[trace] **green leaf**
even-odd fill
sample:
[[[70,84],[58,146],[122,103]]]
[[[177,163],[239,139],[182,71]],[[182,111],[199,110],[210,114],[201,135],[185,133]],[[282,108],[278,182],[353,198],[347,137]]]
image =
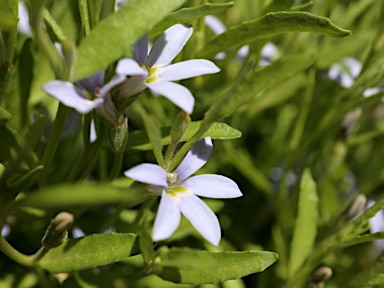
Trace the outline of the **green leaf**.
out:
[[[312,65],[315,60],[315,55],[311,53],[302,53],[285,56],[274,63],[254,72],[252,69],[244,75],[240,75],[231,89],[227,90],[218,100],[213,103],[210,109],[206,112],[205,117],[210,118],[210,121],[222,118],[228,116],[238,109],[252,100],[262,91],[276,87],[276,86],[306,69]]]
[[[212,124],[208,131],[205,133],[203,137],[209,136],[213,139],[217,139],[221,140],[228,139],[235,139],[241,137],[241,132],[238,130],[224,123],[217,122]],[[129,134],[129,139],[127,145],[127,150],[151,150],[152,146],[148,139],[147,135],[145,131],[136,131]],[[186,141],[192,137],[192,135],[196,133],[201,125],[201,121],[195,121],[190,123],[186,132],[182,138],[181,142]],[[162,145],[166,145],[170,144],[171,140],[170,133],[172,127],[162,128],[162,135],[168,135],[162,137],[161,141]]]
[[[122,203],[126,205],[126,207],[131,207],[141,203],[144,199],[141,191],[140,191],[133,186],[118,187],[113,184],[109,184],[105,183],[101,184],[95,184],[79,183],[77,184],[65,184],[51,187],[47,187],[19,199],[15,204],[18,207],[31,206],[36,208],[49,209],[54,209],[85,205],[97,205],[117,203]]]
[[[22,136],[16,131],[10,128],[6,125],[0,125],[1,144],[0,147],[0,162],[4,164],[4,166],[9,166],[16,165],[25,170],[26,166],[30,168],[30,169],[35,168],[38,164],[38,159],[36,155],[29,146]]]
[[[217,252],[202,251],[185,248],[163,248],[158,251],[159,255],[155,261],[157,266],[161,267],[161,273],[157,275],[166,280],[178,283],[198,285],[205,284],[216,283],[243,277],[253,273],[262,272],[276,261],[278,257],[277,253],[262,251],[243,251],[239,252],[235,251]]]
[[[318,213],[318,198],[316,184],[313,179],[310,170],[306,169],[303,174],[300,185],[300,193],[298,207],[298,213],[295,224],[293,237],[291,247],[289,266],[289,275],[292,276],[297,272],[313,249],[317,231],[317,224],[319,216]]]
[[[18,21],[18,17],[17,16],[10,5],[10,1],[6,0],[0,0],[0,30],[7,30],[11,28],[16,25],[17,25]]]
[[[224,11],[234,5],[233,1],[228,3],[223,3],[215,4],[209,3],[194,7],[190,8],[184,8],[170,14],[166,17],[150,31],[149,36],[152,37],[160,35],[162,32],[171,26],[178,23],[185,24],[190,23],[196,19],[204,16],[218,13]]]
[[[240,24],[240,25],[232,27],[223,33],[215,37],[204,47],[197,53],[197,58],[211,58],[219,52],[223,52],[223,49],[227,49],[249,43],[259,39],[271,37],[280,34],[288,32],[309,32],[334,37],[344,37],[351,34],[350,30],[345,30],[332,23],[328,18],[314,15],[306,12],[272,12],[258,19]]]
[[[155,156],[157,162],[160,166],[164,166],[163,156],[162,152],[163,148],[161,138],[162,140],[162,135],[158,123],[154,117],[146,112],[139,104],[137,106],[136,104],[136,109],[140,115],[144,124],[147,136],[148,136],[150,143],[153,148],[153,152]]]
[[[368,267],[353,277],[351,277],[347,283],[341,286],[343,287],[350,288],[375,287],[374,285],[382,284],[378,286],[377,287],[382,287],[383,274],[382,273],[384,269],[384,253],[381,254],[381,255],[377,257],[375,261]]]
[[[0,125],[9,122],[7,121],[11,118],[11,114],[3,108],[0,105]]]
[[[116,13],[109,16],[102,21],[91,31],[90,35],[81,41],[78,50],[78,61],[75,67],[75,79],[83,78],[106,68],[106,66],[124,56],[131,45],[160,21],[170,12],[181,6],[186,0],[133,0],[123,5]]]
[[[60,246],[49,251],[42,259],[39,263],[40,267],[52,273],[62,273],[94,268],[100,266],[123,260],[139,252],[137,235],[130,233],[125,234],[121,233],[109,233],[107,234],[96,234],[77,239],[68,239]]]

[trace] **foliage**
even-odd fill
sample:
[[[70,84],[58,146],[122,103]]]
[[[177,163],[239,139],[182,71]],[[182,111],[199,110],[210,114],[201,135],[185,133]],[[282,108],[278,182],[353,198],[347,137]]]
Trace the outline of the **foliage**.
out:
[[[0,239],[0,287],[196,287],[278,287],[293,288],[316,287],[380,287],[384,285],[383,262],[384,229],[374,230],[373,220],[382,223],[384,173],[382,161],[384,140],[384,81],[384,2],[371,0],[336,1],[264,0],[257,1],[193,0],[132,0],[115,7],[115,0],[89,1],[84,0],[72,1],[32,0],[22,2],[29,12],[25,15],[16,0],[0,0],[0,223],[3,235]],[[60,103],[41,89],[48,81],[59,80],[83,88],[78,81],[104,69],[103,85],[114,81],[120,58],[135,56],[131,47],[147,33],[151,44],[175,23],[194,28],[192,35],[173,63],[202,58],[214,62],[221,72],[178,81],[194,96],[194,112],[188,115],[166,98],[155,95],[148,88],[124,99],[124,82],[120,82],[105,93],[117,116],[113,125],[105,120],[99,106],[84,116]],[[151,236],[159,205],[159,199],[155,184],[147,185],[124,177],[124,171],[142,163],[157,163],[168,178],[204,136],[213,139],[213,153],[206,165],[197,174],[222,174],[236,182],[244,196],[237,199],[201,199],[216,214],[221,225],[221,243],[215,247],[183,216],[175,233],[167,239],[153,243]],[[56,248],[47,248],[40,242],[52,224],[69,237]],[[228,29],[219,34],[210,29],[209,15],[215,15]],[[91,102],[100,95],[101,87],[80,93]],[[71,213],[75,219],[62,223],[54,216],[63,211]],[[147,85],[158,67],[138,67],[146,70]],[[171,194],[185,193],[180,184]],[[128,74],[122,81],[132,79],[137,74]],[[366,208],[366,199],[377,202]],[[320,275],[322,271],[333,271],[333,275]],[[333,270],[318,270],[322,265]],[[27,22],[28,30],[21,28]]]

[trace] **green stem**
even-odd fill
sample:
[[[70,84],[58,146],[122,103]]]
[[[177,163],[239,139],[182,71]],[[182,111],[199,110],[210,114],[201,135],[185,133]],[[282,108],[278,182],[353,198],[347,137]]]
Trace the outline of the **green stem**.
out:
[[[67,39],[67,38],[61,28],[54,19],[46,8],[43,8],[42,13],[43,18],[48,24],[60,42],[61,42]]]
[[[48,144],[42,159],[42,165],[44,166],[44,170],[43,170],[39,180],[41,186],[45,182],[47,175],[49,172],[50,165],[51,165],[59,143],[61,138],[62,133],[64,128],[66,119],[69,110],[70,109],[63,105],[61,103],[58,108],[54,125]]]
[[[176,167],[182,160],[189,150],[191,150],[195,143],[200,140],[210,127],[212,125],[213,121],[207,120],[206,116],[203,120],[201,125],[198,131],[187,141],[175,155],[172,159],[167,170],[168,171],[173,171]]]
[[[50,249],[49,248],[42,246],[44,247],[42,247],[33,255],[31,257],[33,263],[37,263],[41,258],[43,258]]]
[[[116,178],[119,174],[121,170],[124,153],[124,149],[123,151],[115,153],[114,154],[114,162],[110,175],[110,180],[112,180]]]
[[[1,236],[0,237],[0,251],[1,251],[10,258],[21,265],[29,267],[33,267],[33,262],[31,258],[31,257],[21,253],[15,249]]]
[[[176,142],[171,142],[167,149],[166,154],[164,158],[164,166],[165,170],[169,171],[168,169],[170,165],[172,157],[174,154],[177,144]]]
[[[87,0],[79,0],[79,7],[82,24],[84,29],[84,33],[86,36],[89,35],[91,29],[90,28],[90,21],[88,4]]]

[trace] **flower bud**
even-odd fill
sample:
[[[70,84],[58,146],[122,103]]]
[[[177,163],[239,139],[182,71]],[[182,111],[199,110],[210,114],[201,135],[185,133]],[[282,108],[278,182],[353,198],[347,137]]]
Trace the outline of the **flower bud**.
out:
[[[184,135],[187,130],[188,126],[190,122],[190,118],[189,114],[183,111],[180,111],[177,115],[174,121],[173,125],[171,129],[171,137],[172,143],[178,143]]]
[[[359,215],[364,209],[366,205],[367,200],[365,195],[359,194],[352,202],[349,206],[346,212],[346,216],[350,219],[355,217]]]
[[[126,116],[122,115],[119,119],[116,124],[112,125],[108,125],[107,128],[108,135],[112,150],[115,153],[119,153],[123,151],[128,137],[128,120]]]
[[[325,266],[323,267],[318,268],[312,278],[311,283],[313,284],[312,287],[323,287],[323,285],[332,275],[332,269],[328,267]]]
[[[66,239],[68,234],[67,231],[68,227],[73,223],[73,215],[69,213],[65,212],[61,212],[53,219],[52,219],[50,224],[46,231],[44,236],[42,240],[42,243],[43,247],[49,249],[57,247],[61,245]]]

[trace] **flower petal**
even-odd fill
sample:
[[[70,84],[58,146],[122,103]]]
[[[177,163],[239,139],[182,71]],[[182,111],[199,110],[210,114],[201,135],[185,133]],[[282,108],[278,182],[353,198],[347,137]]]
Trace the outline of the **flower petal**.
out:
[[[93,109],[99,107],[103,105],[104,100],[100,98],[97,98],[92,101],[87,99],[79,88],[75,87],[72,83],[56,80],[47,83],[43,86],[43,90],[48,94],[52,96],[58,100],[66,106],[73,108],[77,111],[82,114],[86,114]]]
[[[135,54],[135,58],[138,63],[143,64],[146,62],[148,54],[148,35],[146,34],[137,41],[133,46],[134,54]]]
[[[127,80],[126,76],[122,75],[115,75],[113,78],[100,89],[98,97],[105,99],[106,99],[109,94],[110,90]]]
[[[202,167],[206,163],[209,158],[211,154],[213,149],[213,145],[210,137],[205,137],[197,142],[191,150],[187,154],[182,162],[174,172],[178,174],[179,179],[182,181],[186,180],[186,179]]]
[[[166,81],[159,81],[151,84],[145,83],[146,86],[155,92],[162,95],[167,98],[187,113],[190,114],[192,113],[194,105],[194,97],[188,89],[181,85],[174,83]]]
[[[96,88],[100,88],[103,87],[104,81],[104,77],[105,73],[103,69],[102,71],[96,73],[86,78],[81,79],[77,81],[77,84],[82,88],[88,91],[93,94],[95,94],[95,93]]]
[[[211,74],[219,72],[221,70],[212,62],[207,60],[199,59],[191,60],[176,63],[163,68],[159,74],[158,77],[163,80],[172,81],[186,79],[198,76],[207,74]]]
[[[141,75],[146,77],[148,74],[136,61],[130,58],[124,58],[119,61],[116,68],[116,73],[119,74],[128,76],[135,75]]]
[[[159,241],[168,238],[172,235],[179,225],[180,221],[180,210],[178,205],[173,198],[164,191],[163,190],[160,203],[154,225],[152,236],[153,241]]]
[[[176,24],[167,29],[156,41],[153,46],[151,50],[146,63],[144,63],[150,67],[155,66],[164,66],[169,64],[178,54],[185,45],[189,39],[192,34],[193,30],[192,28],[189,28],[181,24]]]
[[[191,223],[202,236],[211,243],[216,246],[219,244],[221,236],[220,224],[216,216],[204,202],[196,196],[191,193],[186,192],[179,194],[179,203],[181,212]]]
[[[220,34],[226,31],[226,28],[224,24],[216,17],[212,15],[208,15],[204,17],[204,19],[205,25],[209,27],[216,35]]]
[[[159,165],[153,164],[143,163],[145,164],[140,164],[132,168],[125,171],[124,174],[125,176],[133,179],[139,182],[145,183],[147,184],[165,187],[168,187],[167,180],[167,172],[161,167]]]
[[[189,178],[182,183],[181,186],[189,190],[194,194],[200,196],[212,198],[236,198],[242,196],[242,194],[238,186],[234,181],[227,177],[219,175],[207,174],[203,175],[199,175]]]

